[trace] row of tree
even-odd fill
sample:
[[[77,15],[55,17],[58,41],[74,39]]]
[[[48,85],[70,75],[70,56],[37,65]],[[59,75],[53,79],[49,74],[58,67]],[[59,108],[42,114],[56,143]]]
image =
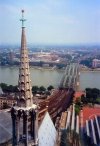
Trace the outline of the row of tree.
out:
[[[13,93],[18,92],[18,90],[17,86],[9,85],[8,85],[4,83],[0,83],[0,85],[4,93]],[[37,87],[39,86],[32,86],[32,92],[35,93],[39,92],[43,92],[47,90],[47,91],[51,91],[54,87],[51,85],[47,87],[47,89],[43,86]]]
[[[100,104],[100,90],[96,88],[86,88],[86,98],[83,94],[81,97],[81,102],[86,103],[84,104],[90,103],[95,104],[93,103]]]
[[[90,58],[86,58],[88,59],[82,60],[81,59],[80,64],[82,64],[88,67],[92,67],[92,60],[94,59]]]

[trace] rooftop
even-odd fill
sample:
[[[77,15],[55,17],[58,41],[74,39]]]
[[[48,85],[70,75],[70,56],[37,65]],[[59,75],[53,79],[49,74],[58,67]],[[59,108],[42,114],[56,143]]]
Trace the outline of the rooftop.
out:
[[[84,125],[86,120],[90,120],[90,119],[94,120],[94,116],[96,115],[96,116],[100,115],[100,108],[95,108],[83,107],[83,123]]]

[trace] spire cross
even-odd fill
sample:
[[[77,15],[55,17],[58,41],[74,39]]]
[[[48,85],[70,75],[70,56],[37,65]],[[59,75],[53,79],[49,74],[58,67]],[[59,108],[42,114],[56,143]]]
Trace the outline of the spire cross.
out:
[[[19,20],[22,21],[22,28],[26,26],[24,26],[24,21],[26,21],[26,19],[24,19],[24,10],[22,10],[22,19]]]

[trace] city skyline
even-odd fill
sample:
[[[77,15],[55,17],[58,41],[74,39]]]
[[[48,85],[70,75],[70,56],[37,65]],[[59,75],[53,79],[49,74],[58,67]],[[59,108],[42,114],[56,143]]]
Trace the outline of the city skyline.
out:
[[[20,45],[20,35],[21,27],[19,19],[20,21],[20,13],[23,8],[25,11],[25,17],[27,20],[25,23],[27,39],[27,43],[38,44],[55,44],[59,45],[74,44],[99,44],[100,40],[100,1],[98,0],[97,1],[91,0],[86,1],[86,0],[82,1],[76,0],[78,1],[73,2],[69,0],[58,0],[60,1],[54,0],[56,1],[50,0],[43,0],[42,2],[36,1],[28,1],[24,0],[20,1],[13,1],[9,0],[9,2],[7,0],[3,1],[0,1],[0,12],[1,10],[0,17],[0,44],[3,43],[11,43],[9,44],[19,43]]]

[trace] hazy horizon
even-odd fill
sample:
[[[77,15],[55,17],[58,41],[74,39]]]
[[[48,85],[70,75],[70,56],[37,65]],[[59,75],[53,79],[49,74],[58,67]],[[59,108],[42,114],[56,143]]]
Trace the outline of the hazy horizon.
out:
[[[99,0],[93,1],[95,0],[86,0],[82,1],[78,0],[77,1],[63,0],[50,0],[34,1],[20,0],[15,1],[9,0],[0,1],[0,44],[20,44],[21,38],[21,24],[20,20],[22,16],[21,11],[23,8],[25,11],[24,16],[27,20],[25,23],[27,44],[44,45],[84,45],[93,44],[97,45],[100,44],[100,2]]]

